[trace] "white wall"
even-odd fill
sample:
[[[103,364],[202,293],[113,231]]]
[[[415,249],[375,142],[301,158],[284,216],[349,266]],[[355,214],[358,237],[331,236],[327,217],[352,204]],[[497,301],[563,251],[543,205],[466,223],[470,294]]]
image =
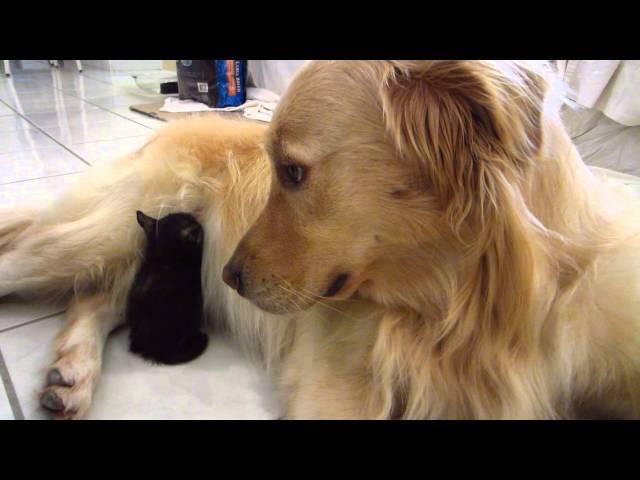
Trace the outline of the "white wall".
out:
[[[83,60],[82,62],[88,67],[98,68],[105,70],[129,72],[130,71],[161,70],[163,65],[163,60]]]
[[[269,89],[279,95],[283,94],[294,75],[303,65],[308,60],[248,60],[248,70],[256,87]]]

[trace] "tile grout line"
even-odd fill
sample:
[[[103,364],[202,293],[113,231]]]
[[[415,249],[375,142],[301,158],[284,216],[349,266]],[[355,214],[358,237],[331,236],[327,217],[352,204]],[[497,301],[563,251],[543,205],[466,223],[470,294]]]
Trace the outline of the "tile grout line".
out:
[[[123,140],[128,140],[134,138],[142,137],[146,137],[146,135],[130,135],[132,136],[128,136],[110,139],[102,140],[93,140],[80,143],[77,143],[71,144],[75,146],[94,144],[96,143],[107,142],[117,142]]]
[[[92,167],[93,165],[65,145],[49,134],[43,128],[39,126],[27,117],[16,110],[9,104],[1,99],[0,102],[6,105],[11,110],[20,117],[36,128],[39,131],[69,152],[88,166]],[[127,120],[154,132],[154,128],[118,113],[82,97],[65,91],[57,87],[51,87],[54,89],[70,97],[78,99],[103,111],[113,114],[120,118]],[[136,135],[129,137],[121,137],[124,138],[132,138],[138,136]],[[112,85],[106,82],[102,82],[108,85]],[[91,77],[87,77],[95,80],[100,81]],[[88,143],[93,143],[91,142],[84,142],[81,144]],[[95,142],[104,141],[105,140],[99,140]]]
[[[28,182],[53,178],[64,176],[75,175],[82,173],[82,170],[77,172],[71,172],[49,175],[41,177],[31,178],[19,180],[16,180],[8,182],[0,182],[0,186],[17,184],[20,183]]]
[[[88,99],[68,93],[64,93],[70,96],[81,100],[102,110],[113,114],[119,117],[130,121],[146,128],[153,131],[154,129],[135,120],[120,114],[117,112],[108,109],[108,108],[104,107],[99,104],[92,102]]]
[[[2,329],[0,329],[0,334],[19,328],[36,323],[40,321],[52,318],[65,312],[67,310],[61,310],[56,312],[25,322]]]
[[[155,130],[153,128],[148,126],[133,119],[125,116],[100,105],[80,96],[67,92],[60,88],[52,86],[52,88],[61,92],[62,94],[70,96],[70,97],[79,99],[85,102],[102,110],[113,114],[121,118],[128,120],[151,130]],[[106,85],[113,86],[113,84],[97,78],[85,75],[85,77],[105,84]],[[12,107],[7,104],[10,109]]]
[[[65,145],[60,142],[55,138],[36,124],[30,119],[16,110],[10,105],[4,101],[0,99],[0,102],[4,104],[22,118],[37,129],[39,131],[80,160],[82,162],[91,168],[92,165],[69,148]]]
[[[25,420],[25,418],[17,395],[7,367],[0,349],[0,375],[13,415],[15,420]]]
[[[154,129],[135,120],[120,114],[105,107],[99,104],[93,102],[88,99],[82,97],[69,92],[65,92],[63,89],[53,86],[54,89],[58,90],[64,94],[69,96],[75,98],[79,99],[104,111],[106,111],[122,118],[133,122],[137,124],[152,130]],[[85,77],[90,79],[104,83],[105,85],[114,86],[114,84],[97,78],[85,75]]]

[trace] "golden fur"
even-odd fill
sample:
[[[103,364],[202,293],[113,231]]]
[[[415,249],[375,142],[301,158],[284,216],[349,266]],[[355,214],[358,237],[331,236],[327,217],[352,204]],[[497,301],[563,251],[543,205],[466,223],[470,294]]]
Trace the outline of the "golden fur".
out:
[[[141,150],[84,175],[81,181],[47,209],[4,212],[0,219],[0,294],[45,292],[51,295],[73,294],[76,307],[58,342],[56,370],[64,381],[46,387],[65,403],[64,417],[80,417],[88,408],[100,369],[99,356],[107,332],[121,321],[123,302],[139,258],[142,235],[134,220],[136,208],[155,216],[176,211],[194,212],[206,229],[203,277],[206,312],[221,320],[247,350],[260,352],[280,393],[286,418],[572,418],[582,416],[640,417],[640,206],[636,198],[603,182],[584,165],[549,101],[549,84],[542,72],[521,63],[466,61],[361,62],[311,62],[294,78],[268,130],[258,124],[195,118],[167,125]],[[299,188],[285,188],[270,170],[302,164],[308,173]],[[222,283],[221,272],[227,261],[242,268],[243,298]],[[349,278],[334,296],[323,298],[337,275]]]

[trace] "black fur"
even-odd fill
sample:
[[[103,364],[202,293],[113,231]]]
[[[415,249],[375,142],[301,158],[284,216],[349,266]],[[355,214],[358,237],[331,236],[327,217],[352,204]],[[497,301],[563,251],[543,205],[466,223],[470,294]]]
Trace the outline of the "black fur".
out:
[[[198,357],[207,347],[208,337],[203,331],[203,308],[201,280],[201,269],[204,232],[201,226],[191,215],[179,213],[169,215],[159,220],[153,219],[138,210],[137,218],[146,235],[147,241],[144,258],[129,293],[126,311],[127,322],[130,327],[130,351],[154,362],[168,364],[185,363]]]

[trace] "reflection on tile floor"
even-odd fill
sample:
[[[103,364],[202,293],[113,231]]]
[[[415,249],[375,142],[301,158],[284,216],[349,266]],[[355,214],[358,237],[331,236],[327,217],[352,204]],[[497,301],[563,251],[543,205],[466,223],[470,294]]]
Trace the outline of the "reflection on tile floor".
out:
[[[0,116],[11,115],[15,114],[15,112],[7,106],[3,104],[0,104]]]
[[[71,173],[37,179],[4,184],[0,184],[0,208],[13,208],[23,206],[36,206],[41,205],[49,201],[77,179],[77,173]]]
[[[63,147],[55,145],[44,148],[0,154],[0,184],[22,181],[81,171],[87,167],[86,163],[68,150]]]
[[[6,115],[0,115],[0,132],[23,130],[33,128],[31,124],[17,114],[8,114]]]
[[[35,303],[28,302],[15,296],[10,296],[2,299],[0,303],[0,332],[15,328],[25,324],[31,322],[63,312],[65,308],[64,305],[58,305]]]
[[[110,161],[118,157],[134,151],[143,146],[149,137],[150,133],[144,136],[124,138],[115,140],[108,140],[77,144],[70,146],[71,149],[75,154],[80,156],[92,166],[101,163]]]
[[[116,73],[86,68],[84,74],[78,74],[73,64],[59,70],[51,69],[45,61],[24,61],[12,66],[13,77],[0,79],[0,208],[37,204],[56,194],[78,178],[79,172],[139,148],[162,122],[128,110],[129,105],[162,101],[164,97],[139,90],[129,72]],[[89,415],[90,419],[270,419],[278,416],[278,408],[264,372],[244,358],[229,341],[214,335],[205,354],[194,362],[176,367],[153,366],[130,354],[127,349],[127,331],[123,330],[115,333],[105,349],[103,377]],[[0,299],[0,350],[7,370],[21,410],[27,419],[47,418],[38,407],[37,397],[51,353],[52,342],[63,320],[62,306],[42,305],[11,297]],[[0,383],[0,419],[14,419],[14,414],[2,383]]]

